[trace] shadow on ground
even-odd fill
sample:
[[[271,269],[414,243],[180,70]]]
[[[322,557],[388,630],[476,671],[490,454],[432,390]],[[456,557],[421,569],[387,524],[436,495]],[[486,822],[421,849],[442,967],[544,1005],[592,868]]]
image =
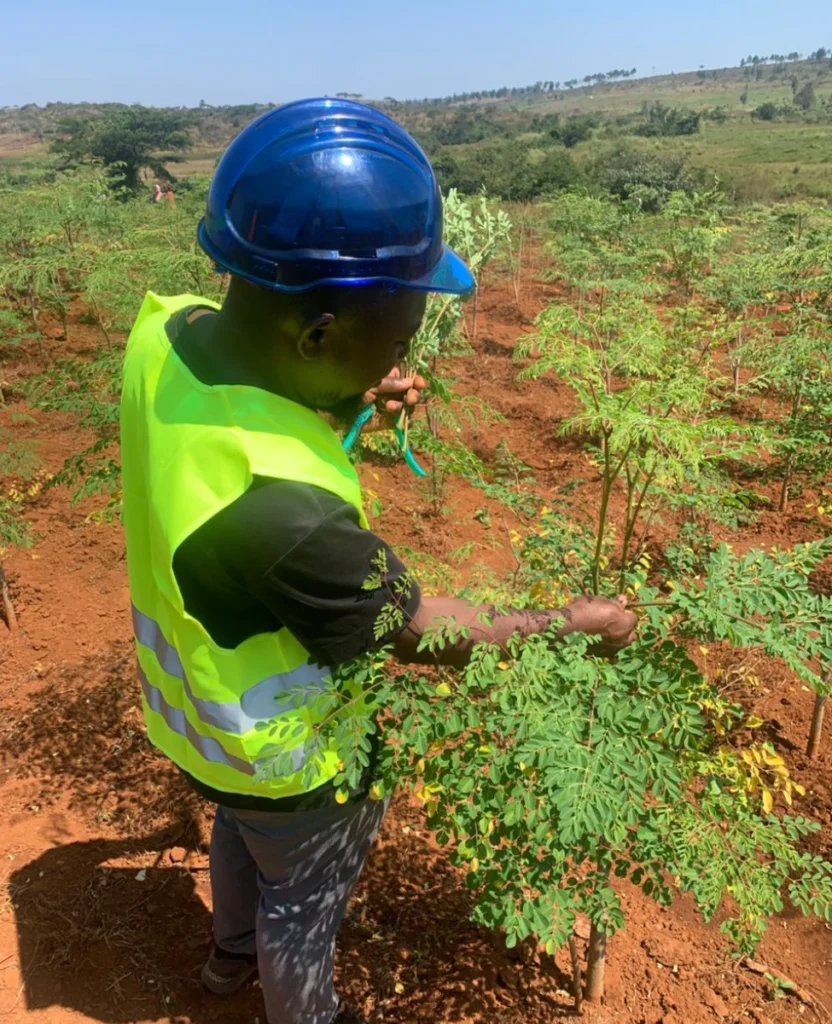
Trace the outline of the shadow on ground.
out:
[[[185,868],[160,866],[161,857],[174,836],[169,830],[143,839],[121,841],[95,840],[54,847],[12,874],[9,878],[17,928],[23,1004],[28,1011],[60,1006],[95,1020],[120,1024],[142,1020],[188,1021],[192,1023],[241,1021],[263,1016],[259,990],[251,988],[218,1006],[199,986],[199,970],[210,949],[210,913],[197,893],[195,876]]]
[[[1,730],[4,761],[12,764],[16,777],[36,777],[40,783],[39,800],[46,807],[68,793],[71,809],[80,813],[89,824],[115,823],[124,835],[144,836],[173,821],[181,821],[184,807],[193,819],[198,819],[201,802],[171,762],[148,744],[145,733],[132,643],[118,642],[77,662],[55,666],[50,675],[19,711],[8,716]]]

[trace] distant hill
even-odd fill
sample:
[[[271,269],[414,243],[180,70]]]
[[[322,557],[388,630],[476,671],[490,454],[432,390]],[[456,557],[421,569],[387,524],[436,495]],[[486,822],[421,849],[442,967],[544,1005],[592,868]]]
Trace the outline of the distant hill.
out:
[[[394,114],[404,122],[425,115],[434,118],[443,112],[464,106],[485,107],[493,113],[516,113],[536,107],[557,109],[568,115],[588,112],[613,114],[637,111],[644,102],[672,102],[701,108],[724,101],[733,109],[732,95],[737,88],[747,87],[751,106],[774,91],[788,90],[791,78],[830,77],[832,53],[821,47],[811,59],[796,59],[796,53],[779,59],[750,57],[740,66],[639,77],[635,68],[588,75],[581,80],[541,80],[531,85],[474,91],[443,97],[403,100],[392,98],[365,98],[357,94],[341,93],[337,95],[362,100]],[[0,136],[16,136],[19,146],[43,144],[55,130],[61,119],[70,116],[97,116],[128,105],[115,103],[73,103],[53,102],[42,106],[0,107]],[[213,106],[203,102],[197,107],[188,109],[194,120],[195,141],[202,146],[225,145],[248,121],[274,106],[275,102]]]
[[[527,198],[574,181],[581,169],[623,144],[657,156],[673,154],[693,167],[714,171],[744,199],[829,195],[832,190],[832,55],[822,46],[807,59],[796,54],[747,57],[738,66],[638,77],[635,68],[594,74],[564,82],[549,78],[527,86],[475,91],[445,97],[405,100],[354,97],[382,108],[411,130],[431,155],[444,184],[474,190],[482,184],[507,198]],[[40,160],[49,153],[49,144],[66,117],[100,117],[127,105],[54,103],[0,108],[0,167]],[[203,103],[189,110],[193,147],[185,163],[170,170],[178,176],[210,175],[221,152],[239,130],[274,103],[215,106]],[[542,177],[529,171],[550,164]]]

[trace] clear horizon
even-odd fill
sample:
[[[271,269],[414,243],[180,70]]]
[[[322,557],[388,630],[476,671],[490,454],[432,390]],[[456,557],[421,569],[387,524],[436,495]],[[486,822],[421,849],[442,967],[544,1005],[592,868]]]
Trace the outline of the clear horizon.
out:
[[[638,77],[736,65],[744,55],[810,51],[832,43],[832,10],[827,1],[809,0],[801,7],[799,27],[794,24],[794,11],[771,0],[727,6],[715,0],[703,0],[695,8],[670,10],[657,0],[636,0],[628,6],[603,0],[592,8],[564,9],[536,0],[507,9],[491,0],[448,5],[432,0],[393,9],[377,0],[349,8],[329,0],[305,7],[252,0],[242,18],[228,18],[219,0],[186,1],[177,7],[115,9],[98,0],[74,7],[50,0],[12,6],[3,20],[7,46],[0,72],[0,107],[52,102],[118,102],[165,106],[280,102],[304,96],[352,92],[371,98],[419,99],[469,91],[525,86],[539,80],[566,80],[619,67],[638,68]]]

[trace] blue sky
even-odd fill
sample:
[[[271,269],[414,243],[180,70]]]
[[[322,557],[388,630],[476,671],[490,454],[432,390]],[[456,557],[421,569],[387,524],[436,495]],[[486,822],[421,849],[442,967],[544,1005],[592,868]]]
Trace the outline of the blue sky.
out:
[[[563,80],[615,67],[637,67],[640,75],[735,64],[744,54],[811,50],[832,43],[832,1],[804,0],[797,6],[778,0],[628,0],[561,3],[546,0],[254,0],[233,4],[210,0],[164,0],[139,4],[107,0],[25,0],[5,6],[0,54],[0,106],[53,101],[118,101],[165,105],[283,101],[309,95],[350,91],[373,97],[392,95],[401,98],[442,95],[461,90],[526,84],[541,79]]]

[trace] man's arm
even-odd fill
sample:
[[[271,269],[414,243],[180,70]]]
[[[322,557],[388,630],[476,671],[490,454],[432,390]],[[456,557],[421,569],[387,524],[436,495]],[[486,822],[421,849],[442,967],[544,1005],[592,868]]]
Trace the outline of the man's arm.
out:
[[[595,596],[578,598],[562,609],[542,610],[511,610],[501,615],[486,606],[475,606],[455,597],[423,597],[416,612],[393,641],[393,651],[397,659],[405,663],[440,664],[458,667],[466,666],[475,645],[482,642],[500,645],[507,654],[507,642],[513,637],[523,638],[544,632],[555,622],[559,623],[555,637],[562,638],[571,633],[579,632],[600,637],[599,652],[612,652],[628,645],[635,637],[636,615],[626,609],[626,597],[612,599]],[[427,633],[440,629],[452,620],[457,627],[465,627],[467,635],[450,642],[439,651],[419,650],[420,642]]]
[[[175,572],[190,568],[194,581],[219,571],[225,582],[213,599],[223,611],[234,605],[232,595],[241,587],[257,600],[261,613],[248,632],[226,641],[235,646],[254,633],[286,627],[321,665],[337,665],[390,644],[400,661],[465,666],[476,643],[484,642],[506,646],[512,636],[524,637],[544,632],[558,620],[557,636],[579,631],[600,637],[604,649],[616,649],[631,641],[636,617],[625,609],[625,599],[581,598],[558,610],[526,611],[512,610],[504,614],[451,597],[424,597],[395,553],[378,537],[360,526],[356,509],[328,491],[296,482],[257,478],[248,492],[189,537],[177,554]],[[417,650],[424,635],[452,622],[469,633],[434,652]],[[393,601],[402,613],[399,624],[379,633],[380,617]],[[375,587],[366,587],[370,576],[383,577]]]

